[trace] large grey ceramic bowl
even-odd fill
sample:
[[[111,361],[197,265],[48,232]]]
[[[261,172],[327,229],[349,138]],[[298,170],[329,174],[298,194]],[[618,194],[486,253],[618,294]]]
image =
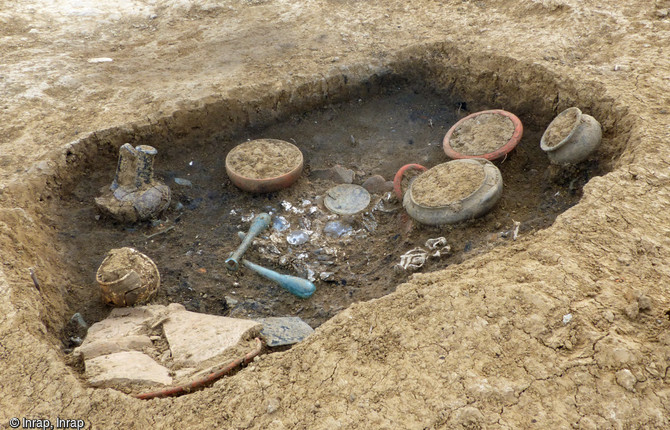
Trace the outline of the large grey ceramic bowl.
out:
[[[451,224],[478,217],[489,211],[498,201],[502,194],[503,180],[499,169],[492,163],[485,159],[458,159],[447,163],[470,163],[481,167],[483,172],[483,178],[480,184],[474,184],[472,193],[462,198],[437,207],[430,207],[417,203],[413,195],[413,188],[417,183],[418,178],[410,186],[403,199],[403,205],[410,216],[422,224],[433,225]],[[431,169],[421,174],[427,174]],[[438,165],[432,169],[442,166]]]

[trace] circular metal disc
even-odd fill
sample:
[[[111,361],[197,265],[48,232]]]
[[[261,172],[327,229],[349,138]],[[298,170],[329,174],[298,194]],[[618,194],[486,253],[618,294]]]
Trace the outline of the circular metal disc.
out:
[[[366,189],[358,185],[348,184],[343,184],[334,187],[328,190],[324,199],[325,206],[331,211],[337,214],[344,215],[352,215],[365,209],[370,202],[370,195]]]

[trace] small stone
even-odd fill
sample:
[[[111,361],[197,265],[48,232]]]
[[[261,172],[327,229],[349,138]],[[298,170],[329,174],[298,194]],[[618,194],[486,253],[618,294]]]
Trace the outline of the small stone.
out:
[[[369,193],[374,194],[382,194],[389,191],[393,190],[393,181],[386,181],[385,178],[380,175],[373,175],[367,179],[363,182],[362,187],[366,189]]]
[[[179,185],[187,187],[192,187],[193,184],[192,183],[190,180],[182,178],[174,178],[174,182]]]
[[[70,320],[70,321],[74,322],[80,327],[86,330],[87,329],[89,328],[88,324],[86,323],[81,314],[77,312],[73,314]]]
[[[616,373],[616,380],[618,384],[624,388],[629,391],[635,391],[635,384],[637,380],[630,370],[626,369],[622,369]]]
[[[267,412],[268,414],[272,414],[278,410],[280,405],[279,400],[275,398],[272,398],[268,403],[267,408]]]
[[[335,165],[332,169],[335,175],[335,182],[340,183],[345,183],[350,184],[354,181],[355,174],[352,169],[348,169],[339,165]]]
[[[236,306],[239,302],[238,300],[229,296],[225,296],[225,298],[226,302],[229,307],[232,307]]]
[[[336,183],[341,184],[349,184],[353,183],[355,175],[354,171],[346,168],[340,165],[337,165],[329,169],[316,169],[311,172],[311,176],[316,179],[321,179],[330,180]]]
[[[651,300],[648,296],[644,295],[640,295],[637,300],[638,300],[638,307],[640,311],[647,311],[651,310],[652,306],[652,304]]]
[[[615,318],[614,314],[611,310],[607,310],[603,312],[603,316],[608,322],[613,323]]]
[[[569,314],[564,315],[562,321],[564,325],[567,325],[573,318],[572,314],[571,313],[567,313]]]
[[[312,328],[301,319],[297,317],[269,317],[255,320],[263,325],[261,333],[266,339],[267,345],[271,347],[295,344],[301,341],[314,332]]]

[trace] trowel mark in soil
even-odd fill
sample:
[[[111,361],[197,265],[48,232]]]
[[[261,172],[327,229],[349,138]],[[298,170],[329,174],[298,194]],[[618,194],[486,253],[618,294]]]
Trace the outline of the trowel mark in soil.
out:
[[[161,272],[162,284],[152,304],[183,303],[188,310],[237,317],[299,316],[315,328],[354,302],[380,297],[393,291],[410,274],[395,267],[404,252],[426,243],[426,239],[445,236],[453,252],[441,258],[430,259],[421,270],[430,271],[458,263],[498,245],[510,243],[515,220],[521,223],[520,236],[551,224],[558,214],[579,201],[581,186],[598,170],[596,165],[585,165],[576,177],[566,177],[560,185],[547,177],[548,161],[539,146],[541,132],[530,123],[518,148],[499,167],[506,183],[500,203],[484,217],[452,226],[414,228],[398,202],[376,193],[365,212],[352,217],[337,217],[325,210],[320,201],[334,182],[310,177],[309,170],[326,169],[338,164],[354,170],[356,184],[375,174],[390,180],[403,164],[418,163],[429,168],[448,161],[440,144],[446,132],[460,117],[451,107],[457,105],[431,92],[392,88],[377,96],[326,107],[265,128],[251,129],[232,139],[213,138],[206,142],[185,139],[157,147],[156,174],[173,188],[173,203],[160,222],[123,226],[104,219],[96,220],[92,202],[99,189],[113,178],[115,158],[97,160],[70,195],[65,197],[61,208],[63,239],[69,259],[78,263],[71,277],[72,292],[68,300],[73,312],[81,312],[89,323],[103,318],[110,310],[102,304],[94,280],[95,271],[108,249],[130,245],[154,259]],[[224,162],[227,152],[242,141],[268,137],[295,142],[304,154],[307,170],[292,187],[275,193],[255,195],[238,191],[226,178]],[[287,274],[314,278],[318,290],[309,300],[298,299],[276,285],[244,269],[229,274],[222,263],[239,244],[238,231],[246,231],[254,214],[265,211],[284,218],[291,226],[284,230],[267,230],[244,255],[249,260]],[[285,237],[300,229],[310,237],[303,245],[290,245]],[[326,234],[326,225],[335,220],[343,224],[332,231],[345,232],[341,236]],[[193,187],[178,186],[173,178],[188,178]],[[165,234],[150,236],[174,226]]]

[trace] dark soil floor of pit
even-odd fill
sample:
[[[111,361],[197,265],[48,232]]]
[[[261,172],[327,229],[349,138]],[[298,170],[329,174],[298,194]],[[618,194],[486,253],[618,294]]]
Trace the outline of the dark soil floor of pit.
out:
[[[437,227],[415,225],[391,195],[373,195],[368,211],[347,219],[331,214],[317,202],[334,182],[313,179],[309,173],[338,164],[356,171],[356,184],[377,173],[390,180],[401,165],[414,162],[430,167],[448,160],[442,149],[442,137],[456,121],[471,112],[435,94],[397,87],[382,95],[328,107],[300,115],[264,129],[249,131],[231,140],[214,139],[206,142],[183,141],[160,147],[155,163],[156,175],[173,189],[172,204],[160,221],[126,226],[98,217],[92,201],[113,178],[116,159],[99,160],[70,195],[64,196],[61,207],[61,233],[63,250],[78,268],[71,283],[69,302],[72,312],[80,312],[89,323],[103,319],[109,310],[101,301],[94,274],[107,251],[129,245],[150,256],[159,268],[163,282],[152,304],[179,302],[192,311],[237,317],[298,316],[315,328],[352,303],[385,296],[411,274],[396,267],[405,251],[423,246],[428,238],[445,237],[452,250],[448,255],[430,259],[420,271],[430,271],[461,262],[490,248],[511,243],[516,220],[520,224],[518,232],[521,237],[551,224],[557,215],[578,202],[582,187],[592,175],[602,174],[594,161],[569,171],[553,171],[539,145],[542,129],[526,127],[521,143],[509,157],[498,164],[504,179],[504,192],[498,205],[484,217],[456,225]],[[304,152],[306,171],[292,188],[265,195],[254,195],[238,191],[226,177],[224,162],[227,152],[239,142],[257,138],[274,138],[294,142]],[[246,253],[249,260],[287,274],[315,277],[317,292],[305,301],[243,268],[234,274],[227,271],[222,263],[240,243],[237,232],[247,230],[253,216],[264,211],[283,217],[291,224],[286,231],[267,230]],[[351,226],[351,235],[331,239],[322,232],[326,223],[337,219]],[[298,228],[311,232],[310,241],[297,247],[287,244],[286,235]],[[188,179],[193,186],[176,185],[174,178]]]

